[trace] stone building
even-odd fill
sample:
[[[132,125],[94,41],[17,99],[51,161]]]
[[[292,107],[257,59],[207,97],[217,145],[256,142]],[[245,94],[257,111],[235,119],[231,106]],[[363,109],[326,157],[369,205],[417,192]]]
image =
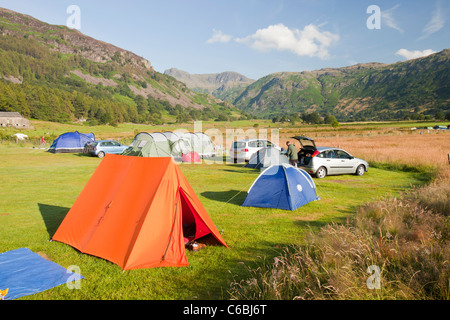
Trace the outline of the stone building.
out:
[[[30,128],[31,125],[29,120],[23,117],[17,112],[0,112],[0,127],[4,128],[9,127],[11,127],[19,129],[26,129]]]

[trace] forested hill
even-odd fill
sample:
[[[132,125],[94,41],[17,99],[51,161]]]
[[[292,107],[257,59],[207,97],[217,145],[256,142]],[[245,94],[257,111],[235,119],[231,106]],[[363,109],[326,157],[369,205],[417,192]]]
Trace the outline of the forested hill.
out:
[[[162,114],[170,114],[180,122],[192,120],[226,119],[233,114],[240,114],[233,105],[223,102],[209,95],[192,92],[186,85],[169,76],[156,72],[147,60],[133,53],[104,42],[92,38],[64,26],[51,25],[26,15],[0,8],[0,111],[16,111],[28,118],[61,122],[87,119],[93,123],[107,123],[114,124],[122,122],[153,123],[157,124],[163,121]]]
[[[429,116],[433,117],[437,114],[447,114],[450,110],[450,48],[426,57],[388,65],[377,63],[362,64],[341,68],[331,68],[308,72],[283,72],[271,74],[262,78],[250,85],[232,102],[241,109],[263,117],[270,118],[293,114],[310,113],[328,114],[336,116],[340,120],[385,120],[404,119],[420,116]]]

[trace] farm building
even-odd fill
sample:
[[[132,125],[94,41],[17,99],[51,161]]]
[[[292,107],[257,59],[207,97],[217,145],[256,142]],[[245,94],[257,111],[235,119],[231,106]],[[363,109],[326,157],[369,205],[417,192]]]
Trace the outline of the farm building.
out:
[[[23,129],[26,129],[30,128],[30,121],[27,119],[23,117],[17,112],[0,112],[0,127],[11,127]]]

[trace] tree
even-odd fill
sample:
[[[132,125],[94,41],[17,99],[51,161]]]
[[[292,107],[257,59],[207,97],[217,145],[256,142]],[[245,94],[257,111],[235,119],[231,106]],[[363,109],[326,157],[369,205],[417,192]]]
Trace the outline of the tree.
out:
[[[297,113],[293,113],[292,115],[291,113],[290,120],[291,124],[293,125],[299,121],[301,120],[298,114]]]
[[[335,116],[327,114],[324,119],[324,123],[328,124],[332,124],[336,121],[337,123],[337,120]]]
[[[312,124],[321,124],[322,122],[322,120],[320,116],[317,112],[313,112],[311,113],[306,113],[302,114],[302,119],[306,122]]]
[[[148,108],[148,103],[146,99],[141,95],[136,95],[134,99],[135,102],[137,107],[138,114],[140,115],[144,114],[145,110],[146,112]]]
[[[435,115],[435,119],[438,120],[444,120],[445,118],[444,113],[442,111],[438,111]]]
[[[222,114],[219,114],[219,115],[216,119],[215,121],[228,121],[229,119],[226,115]]]
[[[189,115],[185,113],[179,113],[176,117],[176,123],[180,123],[179,124],[188,122],[190,119]]]

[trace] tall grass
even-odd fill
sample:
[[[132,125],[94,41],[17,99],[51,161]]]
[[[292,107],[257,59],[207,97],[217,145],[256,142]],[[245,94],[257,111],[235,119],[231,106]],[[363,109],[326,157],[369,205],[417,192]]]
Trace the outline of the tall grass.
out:
[[[403,194],[399,198],[390,197],[363,205],[357,210],[356,215],[344,224],[330,224],[324,227],[317,233],[311,233],[305,243],[291,246],[271,262],[262,262],[258,268],[248,269],[249,275],[245,280],[235,279],[230,287],[229,294],[235,299],[285,299],[395,299],[422,300],[427,299],[446,300],[450,299],[450,205],[450,170],[446,169],[431,185],[416,188]],[[380,287],[375,289],[367,283],[372,275],[367,272],[370,266],[378,266],[380,273]]]
[[[340,136],[317,138],[316,144],[320,145],[328,145],[334,147],[338,146],[346,150],[356,156],[371,162],[391,163],[396,163],[413,166],[448,166],[448,154],[450,154],[450,131],[445,130],[441,132],[437,131],[429,132],[407,132],[396,131],[391,134],[364,136],[359,137],[354,135],[350,136]]]

